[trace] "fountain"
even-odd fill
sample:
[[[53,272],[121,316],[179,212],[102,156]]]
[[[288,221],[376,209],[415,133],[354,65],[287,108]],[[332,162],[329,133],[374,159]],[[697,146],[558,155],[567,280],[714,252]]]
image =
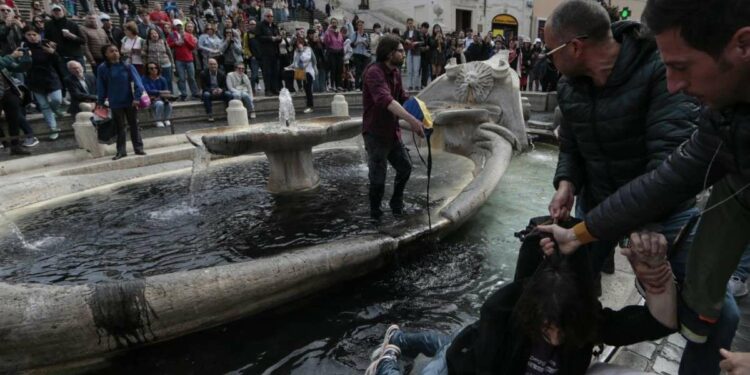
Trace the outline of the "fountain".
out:
[[[430,197],[431,229],[424,210],[425,171],[417,164],[407,187],[407,203],[416,213],[377,228],[366,225],[367,171],[358,152],[362,119],[343,117],[322,117],[295,121],[287,94],[280,96],[280,120],[249,126],[240,102],[232,101],[228,110],[230,126],[196,130],[182,136],[145,139],[148,156],[118,160],[83,158],[81,150],[0,163],[0,197],[0,209],[23,230],[29,242],[50,230],[57,221],[67,246],[40,252],[28,261],[0,256],[0,299],[0,372],[46,371],[52,373],[102,360],[118,351],[167,340],[220,325],[290,303],[382,268],[406,245],[428,235],[438,239],[455,230],[479,210],[500,181],[514,153],[527,148],[517,77],[499,57],[488,61],[452,66],[418,95],[432,110],[435,129],[432,137],[434,164]],[[192,171],[203,176],[203,189],[192,188],[201,209],[173,209],[184,206],[187,182]],[[206,152],[230,157],[216,158],[206,171],[208,158]],[[74,268],[57,271],[53,268],[59,263],[74,264]],[[49,168],[50,162],[59,160],[78,161]],[[404,123],[404,141],[413,139]],[[35,167],[21,168],[22,162]]]
[[[361,122],[347,117],[330,116],[313,118],[298,123],[295,119],[293,103],[289,91],[283,88],[279,98],[279,120],[275,123],[266,123],[255,126],[231,126],[191,131],[186,134],[191,143],[198,147],[203,147],[213,154],[234,156],[264,152],[270,163],[270,174],[267,185],[268,190],[275,193],[292,193],[314,189],[319,183],[319,176],[313,164],[312,148],[318,144],[352,138],[361,132]]]

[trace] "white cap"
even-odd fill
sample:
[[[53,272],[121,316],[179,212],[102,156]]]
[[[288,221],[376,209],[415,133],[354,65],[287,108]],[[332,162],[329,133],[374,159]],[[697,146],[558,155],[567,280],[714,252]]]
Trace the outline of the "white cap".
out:
[[[110,20],[110,16],[106,13],[101,13],[99,16],[99,20],[103,20],[102,21],[106,20]]]
[[[538,43],[542,43],[542,40],[540,38],[536,38],[535,40],[535,44]]]
[[[181,20],[177,19],[173,20],[173,26],[179,26],[177,25],[182,26],[183,24],[183,22]]]

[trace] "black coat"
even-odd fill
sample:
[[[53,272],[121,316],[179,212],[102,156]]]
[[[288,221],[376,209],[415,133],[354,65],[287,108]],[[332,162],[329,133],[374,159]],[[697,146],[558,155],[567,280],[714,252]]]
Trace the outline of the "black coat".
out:
[[[200,74],[200,78],[201,86],[205,91],[210,91],[210,77],[208,69],[204,69]],[[217,84],[223,91],[227,91],[226,78],[226,74],[220,70],[217,73]]]
[[[532,341],[522,330],[514,309],[523,292],[524,284],[528,278],[522,278],[506,284],[490,295],[481,307],[479,320],[463,329],[453,340],[447,351],[446,358],[450,375],[484,374],[489,375],[521,375],[525,373],[532,348]],[[594,347],[599,344],[622,346],[655,339],[669,335],[673,330],[664,326],[653,317],[646,306],[628,306],[618,311],[603,307],[597,302],[596,308],[601,309],[597,321],[590,323],[596,334],[595,342],[591,342],[579,347],[567,347],[563,345],[560,349],[559,375],[573,375],[584,374],[590,363]],[[533,227],[549,218],[532,218],[518,256],[528,260],[526,270],[519,270],[526,275],[533,275],[533,271],[541,260],[540,236],[536,234],[528,234]],[[574,271],[583,280],[591,279],[586,253],[578,252],[568,258]],[[581,287],[592,287],[589,283],[581,283]]]
[[[41,93],[47,94],[62,88],[61,76],[65,76],[61,70],[61,57],[56,53],[51,54],[42,49],[41,44],[36,44],[24,43],[24,45],[29,47],[29,51],[32,58],[32,63],[31,68],[28,72],[26,80],[26,84],[31,91]]]
[[[45,23],[45,39],[51,40],[57,44],[57,53],[63,57],[83,57],[84,55],[85,39],[77,24],[64,17],[60,19],[54,19]],[[66,29],[76,36],[76,39],[71,39],[64,37],[61,30]]]
[[[260,58],[278,58],[280,40],[276,41],[272,41],[272,37],[280,36],[278,26],[274,23],[269,24],[265,20],[257,24],[256,29],[257,33],[256,37],[260,46]]]
[[[613,24],[612,28],[615,39],[622,45],[619,56],[605,86],[597,89],[589,78],[563,78],[558,85],[558,102],[564,118],[560,128],[560,151],[554,182],[555,189],[562,179],[573,183],[587,210],[595,206],[623,185],[657,166],[679,145],[688,139],[695,129],[698,112],[697,101],[683,94],[669,94],[666,85],[666,71],[653,39],[641,36],[641,25],[634,22],[624,21]]]
[[[68,109],[68,113],[74,115],[80,112],[79,104],[83,102],[89,102],[94,103],[97,99],[97,92],[96,79],[91,73],[84,73],[84,80],[86,84],[86,90],[77,78],[71,75],[65,79],[65,86],[69,93],[71,98],[71,103]]]
[[[651,222],[671,211],[682,202],[723,178],[727,178],[730,185],[736,190],[750,183],[750,104],[740,104],[719,113],[704,108],[698,128],[689,141],[680,147],[663,163],[651,173],[642,176],[623,187],[597,207],[591,210],[587,218],[587,228],[591,234],[600,239],[616,239],[646,222]],[[750,207],[750,188],[734,197],[739,204]]]

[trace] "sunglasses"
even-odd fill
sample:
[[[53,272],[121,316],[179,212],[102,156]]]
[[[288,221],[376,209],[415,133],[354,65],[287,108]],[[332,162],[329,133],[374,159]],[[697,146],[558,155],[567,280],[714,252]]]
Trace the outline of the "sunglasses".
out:
[[[12,10],[8,9],[0,9],[0,12],[9,12]]]
[[[553,49],[551,49],[545,48],[544,52],[547,58],[550,58],[551,55],[559,51],[575,40],[577,39],[580,40],[585,40],[589,38],[589,36],[585,34],[584,34],[573,37],[559,46]]]
[[[52,12],[62,12],[62,9],[56,8],[52,10],[54,11]]]

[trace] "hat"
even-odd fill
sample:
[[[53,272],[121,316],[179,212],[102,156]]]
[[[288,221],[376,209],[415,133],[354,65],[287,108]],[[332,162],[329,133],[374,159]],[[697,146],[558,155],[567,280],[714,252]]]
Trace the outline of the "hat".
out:
[[[51,7],[51,9],[52,11],[57,10],[63,10],[63,7],[61,5],[57,4],[53,4]]]
[[[108,21],[110,20],[110,16],[108,15],[109,14],[103,13],[99,15],[99,20],[104,21]]]
[[[542,43],[542,40],[540,38],[536,38],[535,40],[535,44],[538,43]]]
[[[178,19],[174,19],[176,20],[173,20],[173,26],[182,26],[183,24],[184,23],[180,20]]]

